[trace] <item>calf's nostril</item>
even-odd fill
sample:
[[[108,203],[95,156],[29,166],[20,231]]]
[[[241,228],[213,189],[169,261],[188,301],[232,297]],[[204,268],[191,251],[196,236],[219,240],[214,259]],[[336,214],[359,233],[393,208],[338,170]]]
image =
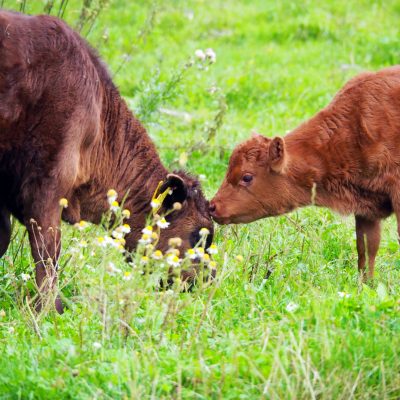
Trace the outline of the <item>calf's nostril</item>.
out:
[[[211,214],[215,212],[216,211],[216,207],[215,203],[211,202],[209,206],[209,211]]]

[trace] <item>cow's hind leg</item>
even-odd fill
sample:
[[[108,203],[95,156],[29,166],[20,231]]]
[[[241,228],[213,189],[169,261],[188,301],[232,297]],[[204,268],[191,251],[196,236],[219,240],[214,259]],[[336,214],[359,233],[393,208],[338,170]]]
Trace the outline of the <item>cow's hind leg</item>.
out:
[[[6,208],[2,207],[0,207],[0,258],[4,255],[8,248],[10,242],[11,236],[11,229],[10,214]]]
[[[373,278],[374,272],[375,259],[380,243],[381,224],[379,219],[373,220],[369,220],[359,216],[355,216],[356,226],[356,237],[358,257],[358,268],[364,282],[367,278]],[[368,272],[366,275],[365,267],[368,262]]]
[[[39,291],[39,300],[36,307],[39,311],[50,298],[49,294],[55,293],[57,279],[57,263],[60,251],[60,241],[61,237],[60,230],[60,210],[58,200],[54,199],[50,200],[43,196],[44,201],[35,200],[26,215],[25,224],[28,230],[30,243],[33,257],[35,262],[36,276],[36,281]],[[60,298],[55,294],[55,305],[56,309],[59,313],[63,313],[63,308]]]

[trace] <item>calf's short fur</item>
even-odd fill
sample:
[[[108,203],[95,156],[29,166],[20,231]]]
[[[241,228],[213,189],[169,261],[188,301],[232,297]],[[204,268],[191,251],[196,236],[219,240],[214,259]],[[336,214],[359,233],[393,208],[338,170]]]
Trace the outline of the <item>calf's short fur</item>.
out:
[[[98,224],[108,207],[106,192],[113,187],[122,197],[127,195],[124,206],[132,212],[128,222],[132,232],[126,236],[127,249],[135,248],[150,209],[151,198],[160,180],[164,182],[164,189],[169,186],[173,192],[164,200],[164,211],[175,202],[182,202],[182,209],[169,215],[170,227],[161,234],[159,248],[166,249],[168,238],[180,236],[183,240],[182,251],[194,245],[199,237],[198,231],[204,226],[212,232],[212,224],[207,203],[196,180],[180,171],[170,176],[162,164],[151,140],[138,120],[134,118],[113,83],[105,67],[94,52],[82,38],[62,21],[51,16],[29,16],[0,10],[0,257],[7,249],[11,236],[10,215],[14,215],[27,227],[33,256],[36,263],[36,283],[43,292],[53,286],[56,277],[55,268],[60,248],[60,212],[59,199],[66,198],[70,205],[61,213],[64,220],[72,224],[84,219]],[[56,305],[59,312],[63,308],[58,299]],[[48,261],[51,267],[44,265]]]
[[[400,234],[400,68],[396,66],[373,73],[368,71],[352,79],[339,91],[330,104],[309,120],[284,137],[267,138],[256,134],[250,139],[236,147],[230,159],[228,170],[224,180],[210,206],[214,219],[221,224],[234,223],[246,223],[262,218],[287,213],[297,208],[313,204],[330,208],[342,214],[354,214],[356,231],[359,269],[364,278],[366,263],[368,259],[368,277],[373,277],[375,259],[380,242],[381,220],[395,213]]]

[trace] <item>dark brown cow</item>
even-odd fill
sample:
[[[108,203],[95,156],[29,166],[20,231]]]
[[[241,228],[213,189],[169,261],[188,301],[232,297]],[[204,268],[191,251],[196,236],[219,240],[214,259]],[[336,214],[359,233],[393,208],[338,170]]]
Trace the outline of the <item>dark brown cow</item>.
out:
[[[355,217],[359,268],[364,277],[366,261],[369,265],[368,277],[373,277],[375,257],[379,246],[381,220],[395,212],[400,236],[400,67],[396,66],[373,73],[364,73],[349,81],[328,106],[283,138],[277,137],[271,140],[258,134],[237,147],[231,157],[227,174],[220,188],[211,203],[210,208],[215,220],[220,223],[247,223],[260,218],[279,215],[303,206],[313,204],[330,208],[342,214],[354,213]]]
[[[158,247],[165,250],[168,238],[179,236],[183,239],[182,250],[192,247],[199,238],[199,231],[203,226],[213,231],[207,203],[196,180],[181,172],[170,175],[162,164],[151,140],[138,120],[134,118],[112,81],[106,68],[86,42],[62,21],[51,16],[29,16],[0,10],[0,255],[4,255],[10,240],[10,214],[14,215],[27,227],[36,268],[36,279],[38,287],[45,291],[55,278],[54,268],[46,275],[45,259],[52,265],[56,265],[60,244],[59,222],[60,218],[59,198],[68,198],[69,206],[63,212],[62,218],[72,224],[84,219],[98,224],[104,212],[109,208],[106,195],[108,189],[113,188],[122,196],[128,194],[124,206],[132,212],[129,221],[132,231],[126,236],[127,249],[133,249],[139,238],[147,216],[150,212],[150,200],[160,180],[164,182],[164,188],[169,187],[174,191],[164,200],[164,209],[170,208],[174,202],[182,202],[182,209],[169,215],[170,227],[164,231]],[[57,300],[56,307],[60,312],[63,306]]]

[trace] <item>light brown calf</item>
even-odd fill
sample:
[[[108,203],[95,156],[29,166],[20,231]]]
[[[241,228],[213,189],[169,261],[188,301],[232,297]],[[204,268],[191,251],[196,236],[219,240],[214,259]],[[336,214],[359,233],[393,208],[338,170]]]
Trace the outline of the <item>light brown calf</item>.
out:
[[[300,207],[313,204],[330,208],[342,214],[354,214],[356,221],[358,267],[364,278],[367,259],[369,266],[368,277],[373,277],[375,258],[379,247],[381,219],[386,218],[394,212],[397,218],[399,235],[400,211],[400,67],[396,66],[373,73],[364,73],[350,80],[339,92],[328,106],[283,138],[279,137],[272,139],[257,135],[236,147],[231,157],[226,177],[210,205],[210,210],[215,220],[220,224],[239,223],[248,223],[261,218],[280,215]]]

